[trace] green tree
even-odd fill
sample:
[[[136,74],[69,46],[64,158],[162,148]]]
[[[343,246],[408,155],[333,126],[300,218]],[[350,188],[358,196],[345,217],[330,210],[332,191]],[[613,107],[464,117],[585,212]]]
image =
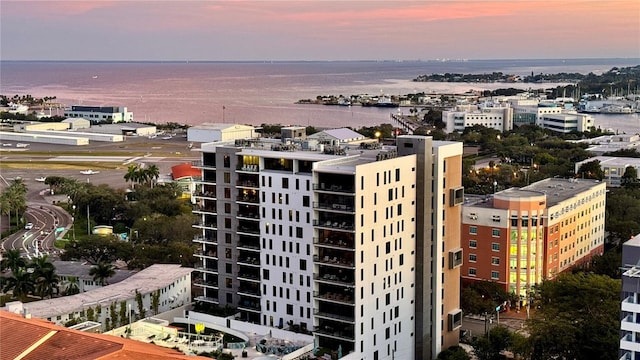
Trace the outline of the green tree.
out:
[[[599,160],[595,160],[588,162],[584,163],[579,167],[577,175],[583,178],[601,180],[604,178],[604,172],[601,167]]]
[[[32,278],[31,274],[27,272],[25,268],[19,268],[13,271],[11,275],[5,279],[5,285],[3,291],[6,292],[12,292],[13,298],[18,299],[23,302],[25,302],[28,296],[35,291],[35,285]]]
[[[617,351],[619,343],[619,309],[621,282],[602,275],[587,273],[563,273],[555,280],[545,280],[535,288],[535,311],[532,318],[527,322],[532,348],[532,358],[539,359],[559,358],[570,359],[617,359]]]
[[[26,267],[26,260],[23,258],[19,249],[10,249],[5,252],[3,256],[2,263],[2,270],[9,268],[13,272],[17,271],[17,269]]]
[[[65,292],[66,295],[74,295],[80,293],[79,285],[79,281],[78,277],[74,276],[69,276],[67,286]]]
[[[93,280],[97,282],[102,286],[108,285],[108,279],[114,275],[115,275],[115,266],[109,263],[98,263],[89,270],[89,275],[93,277]]]
[[[622,186],[630,188],[634,188],[638,186],[640,182],[638,178],[638,173],[635,167],[631,166],[627,166],[629,167],[626,167],[625,171],[621,179],[621,182]]]
[[[53,297],[54,292],[59,293],[59,277],[55,272],[55,268],[46,255],[41,257],[35,257],[29,265],[32,270],[32,275],[35,285],[35,291],[42,299],[46,296]]]
[[[146,314],[145,315],[145,311],[142,294],[136,290],[135,292],[136,296],[136,300],[138,309],[138,319],[140,319],[145,318]]]
[[[65,253],[60,257],[64,260],[69,260],[80,259],[85,260],[92,264],[105,263],[109,263],[118,259],[123,254],[123,248],[127,248],[127,244],[113,237],[105,237],[98,235],[91,235],[89,236],[75,240],[71,240],[65,248]]]
[[[467,352],[462,347],[458,346],[452,346],[439,353],[436,360],[470,360],[471,358]]]
[[[157,165],[153,164],[144,170],[144,171],[147,181],[150,185],[151,189],[152,188],[154,187],[154,183],[156,182],[160,175],[159,169]]]

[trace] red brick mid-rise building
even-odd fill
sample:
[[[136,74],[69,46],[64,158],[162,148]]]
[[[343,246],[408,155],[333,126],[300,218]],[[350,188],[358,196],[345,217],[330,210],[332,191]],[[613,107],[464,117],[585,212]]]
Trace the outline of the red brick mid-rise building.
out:
[[[605,184],[594,180],[558,179],[546,179],[523,188],[510,188],[487,197],[465,202],[462,215],[461,244],[465,255],[461,276],[463,281],[486,280],[498,282],[510,293],[515,293],[525,300],[529,288],[545,279],[549,279],[579,263],[590,260],[593,255],[602,254],[604,249]]]

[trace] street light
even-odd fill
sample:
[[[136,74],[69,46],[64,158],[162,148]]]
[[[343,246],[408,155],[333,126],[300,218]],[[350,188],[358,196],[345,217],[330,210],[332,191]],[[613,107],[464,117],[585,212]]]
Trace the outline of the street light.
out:
[[[497,181],[494,180],[493,185],[494,194],[496,193],[497,185]]]
[[[72,229],[73,239],[75,242],[75,214],[76,204],[72,205],[73,214],[72,219]]]

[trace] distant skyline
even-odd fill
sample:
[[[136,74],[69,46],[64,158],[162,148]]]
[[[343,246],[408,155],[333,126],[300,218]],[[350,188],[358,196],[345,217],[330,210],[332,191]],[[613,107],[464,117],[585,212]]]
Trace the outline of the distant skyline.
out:
[[[1,0],[0,5],[0,59],[7,60],[243,61],[324,60],[534,59],[591,58],[640,58],[640,1],[565,0],[529,1],[512,0],[476,1],[451,0],[447,1],[316,1],[310,0],[288,1],[134,1],[57,1]]]

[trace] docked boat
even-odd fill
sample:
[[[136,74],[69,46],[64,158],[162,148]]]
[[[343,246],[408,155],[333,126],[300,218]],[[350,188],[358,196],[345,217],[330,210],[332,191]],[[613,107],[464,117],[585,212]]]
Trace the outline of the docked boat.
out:
[[[602,107],[599,112],[602,114],[632,114],[634,110],[629,107],[626,107],[618,105],[613,104],[611,105],[607,105]]]
[[[397,107],[400,105],[397,103],[393,102],[391,98],[387,96],[383,96],[379,98],[375,106],[380,107]]]

